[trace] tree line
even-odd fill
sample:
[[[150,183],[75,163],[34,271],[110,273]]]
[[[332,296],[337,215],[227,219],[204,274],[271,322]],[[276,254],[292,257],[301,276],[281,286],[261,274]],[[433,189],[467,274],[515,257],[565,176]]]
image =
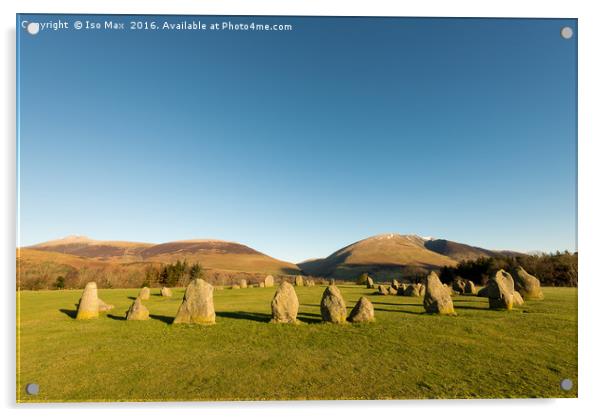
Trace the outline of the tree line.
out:
[[[539,279],[542,285],[553,286],[576,287],[578,283],[578,254],[566,251],[547,254],[511,256],[503,257],[481,257],[477,259],[460,261],[455,267],[443,267],[440,271],[441,282],[450,283],[457,277],[468,279],[477,284],[485,285],[490,276],[493,276],[500,268],[512,273],[520,266]]]

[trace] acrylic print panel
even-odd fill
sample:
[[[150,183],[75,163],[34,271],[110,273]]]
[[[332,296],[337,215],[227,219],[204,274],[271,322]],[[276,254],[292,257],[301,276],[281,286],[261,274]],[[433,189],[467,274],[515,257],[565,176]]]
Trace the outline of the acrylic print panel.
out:
[[[17,15],[18,137],[17,399],[21,402],[285,400],[577,397],[576,109],[577,21],[573,19],[512,19],[213,16],[31,15]]]

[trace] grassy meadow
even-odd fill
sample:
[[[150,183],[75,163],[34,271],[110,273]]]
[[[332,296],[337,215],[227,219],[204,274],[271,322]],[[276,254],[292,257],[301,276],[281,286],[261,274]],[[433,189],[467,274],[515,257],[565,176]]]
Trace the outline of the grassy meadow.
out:
[[[446,317],[423,314],[422,298],[373,295],[373,291],[360,286],[339,286],[350,310],[361,295],[369,296],[375,307],[376,323],[337,325],[321,323],[319,305],[324,286],[296,288],[300,303],[300,326],[270,324],[270,304],[275,288],[217,289],[214,295],[217,322],[215,326],[171,325],[182,298],[184,289],[175,289],[173,298],[160,298],[158,289],[153,289],[151,299],[144,302],[151,312],[151,321],[125,322],[124,315],[139,289],[99,290],[99,297],[116,308],[96,320],[75,321],[75,306],[81,294],[80,290],[48,291],[23,291],[18,293],[17,400],[21,402],[102,401],[273,400],[300,399],[393,399],[535,397],[575,397],[577,393],[577,288],[544,288],[545,301],[531,301],[509,312],[488,310],[488,299],[471,296],[455,296],[454,302],[458,317]],[[560,389],[560,380],[571,377],[575,385],[569,393]],[[28,396],[24,386],[33,382],[40,385],[39,395]]]

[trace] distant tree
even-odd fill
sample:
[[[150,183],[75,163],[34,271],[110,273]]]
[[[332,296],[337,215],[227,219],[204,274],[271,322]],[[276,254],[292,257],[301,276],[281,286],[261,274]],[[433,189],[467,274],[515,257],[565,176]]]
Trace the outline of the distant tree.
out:
[[[61,276],[58,276],[56,280],[54,285],[56,289],[64,289],[65,287],[65,277]]]
[[[368,281],[369,274],[367,272],[363,272],[358,278],[357,277],[356,284],[361,285],[366,285]]]
[[[189,279],[192,280],[203,277],[204,273],[202,266],[198,263],[195,263],[190,266],[188,273],[189,273]]]

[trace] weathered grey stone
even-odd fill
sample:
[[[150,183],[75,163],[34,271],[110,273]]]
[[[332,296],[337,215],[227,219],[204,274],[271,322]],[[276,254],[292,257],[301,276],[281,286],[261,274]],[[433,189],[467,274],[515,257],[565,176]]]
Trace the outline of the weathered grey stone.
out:
[[[513,306],[514,296],[514,282],[512,276],[504,270],[499,270],[493,278],[489,279],[487,287],[488,287],[487,293],[489,300],[489,305],[491,309],[504,309],[511,310]]]
[[[142,300],[149,300],[150,296],[150,289],[147,287],[143,287],[140,291],[138,297],[139,298]]]
[[[265,287],[273,287],[274,285],[274,277],[271,275],[269,275],[265,277],[264,282]]]
[[[166,287],[162,287],[161,290],[161,296],[166,297],[172,297],[172,290],[170,288]]]
[[[389,293],[387,287],[381,284],[382,285],[378,285],[377,290],[378,288],[378,294],[381,295],[388,295]]]
[[[97,286],[95,282],[88,282],[85,287],[84,291],[79,301],[76,319],[81,320],[88,319],[97,318],[99,314],[99,304],[97,292]]]
[[[409,284],[404,292],[404,296],[408,296],[419,297],[420,295],[420,289],[418,285],[419,284]]]
[[[444,286],[440,281],[438,275],[434,272],[430,272],[426,279],[425,292],[423,303],[423,305],[427,313],[447,315],[453,315],[455,314],[449,289]]]
[[[519,266],[516,272],[515,288],[521,295],[524,299],[529,300],[542,300],[544,297],[541,287],[539,279],[525,271],[522,267]]]
[[[133,303],[128,310],[126,314],[126,320],[149,320],[149,310],[142,303],[140,298],[138,297]]]
[[[367,289],[373,289],[374,287],[374,280],[370,277],[368,275],[367,280],[367,284],[366,282]]]
[[[330,285],[325,290],[322,297],[320,307],[321,314],[324,321],[338,324],[346,322],[347,315],[346,304],[338,288],[334,285]]]
[[[358,301],[352,310],[347,320],[353,323],[366,322],[370,322],[375,320],[374,313],[374,309],[372,304],[368,298],[362,296]]]
[[[392,286],[391,285],[388,289],[389,296],[390,295],[397,295],[397,289]]]
[[[244,288],[243,289],[248,287],[248,284],[246,279],[241,279],[239,283],[240,288]]]
[[[302,276],[301,275],[297,275],[295,278],[295,286],[304,286],[304,280]]]
[[[181,305],[173,322],[175,324],[180,323],[211,324],[215,324],[215,313],[213,299],[213,286],[200,278],[192,281],[187,288]]]
[[[295,324],[298,323],[296,319],[299,307],[299,302],[294,287],[289,283],[283,280],[277,289],[271,304],[272,312],[272,316],[271,323],[291,323]]]
[[[114,305],[112,305],[105,303],[102,299],[98,298],[98,304],[99,312],[106,312],[112,310],[114,307]]]

